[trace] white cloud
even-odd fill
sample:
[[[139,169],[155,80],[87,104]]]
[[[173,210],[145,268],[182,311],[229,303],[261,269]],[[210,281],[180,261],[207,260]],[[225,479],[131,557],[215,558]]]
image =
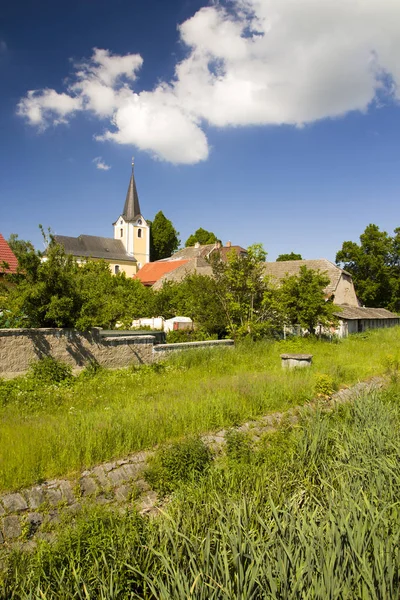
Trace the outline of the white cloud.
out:
[[[102,158],[101,156],[94,158],[92,161],[96,166],[97,169],[107,171],[111,169],[111,166],[106,164]]]
[[[77,111],[89,111],[105,121],[105,130],[97,139],[135,145],[159,158],[175,163],[195,163],[208,158],[209,148],[203,124],[219,127],[287,124],[299,126],[321,119],[339,117],[351,111],[367,111],[371,103],[387,95],[400,101],[400,31],[400,0],[231,0],[225,8],[220,4],[204,7],[179,27],[180,36],[187,48],[187,55],[176,67],[174,80],[160,84],[151,91],[137,89],[137,73],[143,62],[139,54],[113,55],[108,50],[94,49],[91,59],[76,66],[75,78],[64,94],[49,90],[30,92],[18,104],[18,113],[26,118],[30,124],[43,127],[64,122]]]

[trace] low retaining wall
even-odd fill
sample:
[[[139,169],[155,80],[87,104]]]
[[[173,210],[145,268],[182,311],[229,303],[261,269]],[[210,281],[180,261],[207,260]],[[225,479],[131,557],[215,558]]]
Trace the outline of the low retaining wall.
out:
[[[89,332],[80,332],[73,329],[48,328],[44,329],[0,329],[0,377],[5,378],[14,377],[25,373],[33,362],[42,358],[49,356],[70,365],[75,369],[83,367],[93,361],[107,368],[118,368],[127,367],[134,364],[149,364],[167,357],[171,352],[186,349],[222,346],[234,346],[234,340],[217,340],[171,344],[161,344],[155,345],[155,336],[126,332],[126,335],[115,335],[104,331],[99,328],[94,328]]]
[[[154,337],[150,335],[109,337],[100,335],[101,329],[95,328],[88,332],[82,332],[72,329],[64,329],[49,328],[45,329],[0,329],[0,377],[11,377],[22,374],[28,370],[31,363],[44,357],[49,356],[68,364],[75,368],[83,367],[92,361],[96,361],[102,366],[109,368],[116,368],[128,366],[134,364],[144,364],[153,362],[153,353]]]

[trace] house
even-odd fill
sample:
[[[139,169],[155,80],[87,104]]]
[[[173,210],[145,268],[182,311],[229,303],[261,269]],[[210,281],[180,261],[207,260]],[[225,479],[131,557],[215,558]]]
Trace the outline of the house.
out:
[[[4,237],[0,234],[0,281],[4,276],[6,274],[13,274],[17,272],[18,266],[18,261]]]
[[[232,252],[240,255],[246,254],[246,250],[239,246],[235,246],[228,242],[225,247],[218,242],[213,244],[201,245],[197,243],[193,246],[180,249],[170,257],[146,264],[137,274],[135,277],[141,280],[144,285],[151,286],[156,290],[161,288],[165,282],[180,282],[188,275],[195,273],[202,275],[212,276],[212,269],[208,260],[214,253],[218,253],[222,260],[227,260],[228,254]]]
[[[140,268],[150,261],[150,229],[141,212],[135,178],[133,161],[132,163],[132,171],[125,202],[122,212],[113,224],[114,232],[114,238],[85,235],[74,237],[59,235],[54,236],[57,243],[63,246],[66,253],[74,256],[79,261],[102,259],[109,263],[112,273],[124,272],[129,277],[134,276]]]
[[[274,262],[266,262],[264,270],[265,274],[278,284],[287,275],[298,275],[302,266],[305,266],[310,269],[326,274],[329,279],[329,283],[325,289],[326,298],[332,300],[334,304],[358,307],[359,304],[351,275],[327,259],[315,259],[311,260],[301,260]]]

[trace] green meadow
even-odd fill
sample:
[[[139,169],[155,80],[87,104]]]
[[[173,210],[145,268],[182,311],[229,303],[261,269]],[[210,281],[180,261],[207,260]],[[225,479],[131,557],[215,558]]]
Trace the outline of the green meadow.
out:
[[[129,453],[185,437],[236,425],[270,412],[285,411],[290,407],[303,405],[314,398],[322,381],[330,387],[337,388],[384,373],[395,371],[400,359],[400,333],[398,328],[368,332],[336,343],[302,339],[274,342],[242,343],[233,348],[200,350],[178,353],[164,363],[113,371],[98,370],[92,367],[75,377],[69,377],[57,383],[46,381],[32,374],[9,381],[0,381],[0,487],[2,491],[18,489],[57,476],[72,476],[81,470],[110,459],[120,458]],[[314,357],[312,369],[287,371],[281,369],[280,354],[285,352],[311,353]]]
[[[400,385],[394,382],[389,389],[361,397],[327,414],[305,408],[296,427],[285,426],[255,442],[242,433],[233,431],[229,434],[225,454],[215,459],[201,449],[201,440],[187,439],[159,452],[150,471],[156,485],[169,480],[169,501],[155,518],[141,517],[130,507],[123,513],[102,507],[90,508],[76,518],[76,522],[63,524],[54,543],[41,542],[32,552],[16,552],[9,557],[8,568],[0,585],[0,597],[6,599],[71,599],[215,600],[382,599],[399,598],[400,592]],[[184,455],[186,469],[182,471],[180,461]]]

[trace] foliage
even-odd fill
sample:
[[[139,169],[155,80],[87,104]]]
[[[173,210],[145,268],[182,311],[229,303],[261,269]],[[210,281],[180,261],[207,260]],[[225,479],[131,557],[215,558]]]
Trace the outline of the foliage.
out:
[[[195,233],[189,236],[185,243],[185,247],[193,246],[197,243],[204,245],[216,243],[218,240],[215,234],[202,228],[200,228],[195,231]]]
[[[317,396],[329,397],[334,393],[335,387],[334,380],[332,376],[325,374],[319,374],[316,378],[315,388],[315,392]]]
[[[267,324],[266,330],[271,332],[276,328],[281,329],[281,318],[278,304],[275,302],[276,296],[275,290],[270,286],[268,278],[264,274],[264,262],[267,255],[260,243],[249,247],[246,254],[238,255],[234,252],[229,253],[226,261],[222,261],[217,255],[211,257],[211,262],[215,283],[214,293],[219,302],[224,316],[225,326],[229,334],[235,337],[252,334],[260,324]]]
[[[282,304],[282,309],[289,324],[293,326],[297,324],[307,329],[313,335],[318,324],[325,325],[329,325],[335,321],[334,313],[338,310],[330,301],[326,301],[324,292],[324,288],[328,285],[329,279],[325,274],[302,266],[298,275],[286,276],[282,281],[279,293],[280,300]]]
[[[178,248],[180,244],[179,235],[170,220],[166,218],[162,211],[159,211],[155,216],[153,221],[149,222],[150,228],[150,260],[153,262],[171,256]]]
[[[91,378],[80,374],[67,386],[42,385],[30,376],[0,382],[0,490],[10,490],[33,485],[38,481],[65,475],[163,443],[178,439],[185,435],[194,435],[239,425],[258,416],[305,404],[315,397],[315,384],[318,373],[325,373],[333,378],[335,387],[356,382],[386,372],[386,359],[388,355],[398,356],[400,352],[400,338],[398,328],[371,331],[367,340],[352,336],[337,345],[312,338],[297,338],[285,341],[239,342],[232,348],[217,347],[174,353],[166,362],[117,370],[102,369]],[[313,354],[316,368],[282,371],[280,355],[288,352]]]
[[[72,367],[51,357],[44,357],[37,361],[33,362],[30,368],[30,374],[37,382],[45,385],[65,383],[71,381],[72,377]]]
[[[247,432],[238,431],[237,429],[230,429],[225,433],[226,449],[226,455],[229,460],[237,461],[243,463],[250,463],[252,455],[252,444],[250,436]]]
[[[200,341],[215,340],[219,337],[215,334],[211,335],[204,331],[200,329],[196,329],[194,330],[181,330],[171,331],[167,333],[166,339],[166,343],[176,343],[193,342]]]
[[[14,282],[18,282],[23,277],[25,273],[34,273],[37,269],[40,263],[43,253],[36,250],[31,242],[19,239],[18,234],[12,233],[8,240],[8,244],[18,260],[18,270],[17,274],[11,275],[10,274],[9,279]],[[42,232],[43,234],[43,229],[41,227]]]
[[[301,260],[302,260],[302,256],[299,254],[292,252],[291,252],[287,254],[282,254],[277,257],[276,262],[286,261]]]
[[[152,311],[153,292],[136,280],[126,278],[125,274],[112,275],[108,265],[104,260],[90,261],[79,265],[72,255],[67,255],[62,247],[56,243],[52,235],[44,237],[47,243],[46,259],[42,262],[40,253],[35,253],[29,248],[21,264],[24,268],[15,281],[17,285],[9,289],[3,300],[4,317],[11,327],[18,327],[22,324],[26,327],[74,327],[85,330],[95,326],[112,329],[118,321],[130,326],[132,319]]]
[[[182,482],[197,479],[206,472],[210,465],[212,460],[212,453],[206,444],[199,438],[189,438],[175,443],[160,449],[150,461],[150,465],[145,474],[146,479],[160,494],[164,495],[170,493]]]
[[[336,262],[352,275],[356,291],[360,300],[365,306],[374,307],[386,307],[392,310],[400,311],[400,228],[395,228],[393,238],[384,231],[380,231],[378,225],[370,224],[360,236],[360,244],[350,241],[345,241],[336,256]]]
[[[174,496],[154,520],[139,516],[133,511],[119,512],[97,507],[83,512],[73,525],[70,516],[54,542],[40,544],[29,552],[17,551],[10,556],[0,592],[2,598],[132,598],[170,600],[183,599],[200,600],[329,598],[398,598],[400,594],[400,521],[398,498],[400,487],[400,428],[399,387],[394,387],[387,393],[372,394],[355,401],[354,405],[338,408],[333,414],[305,413],[300,428],[270,435],[267,442],[254,449],[254,460],[240,468],[236,461],[220,461],[212,464],[201,478],[178,484]],[[282,438],[291,440],[285,448]]]

